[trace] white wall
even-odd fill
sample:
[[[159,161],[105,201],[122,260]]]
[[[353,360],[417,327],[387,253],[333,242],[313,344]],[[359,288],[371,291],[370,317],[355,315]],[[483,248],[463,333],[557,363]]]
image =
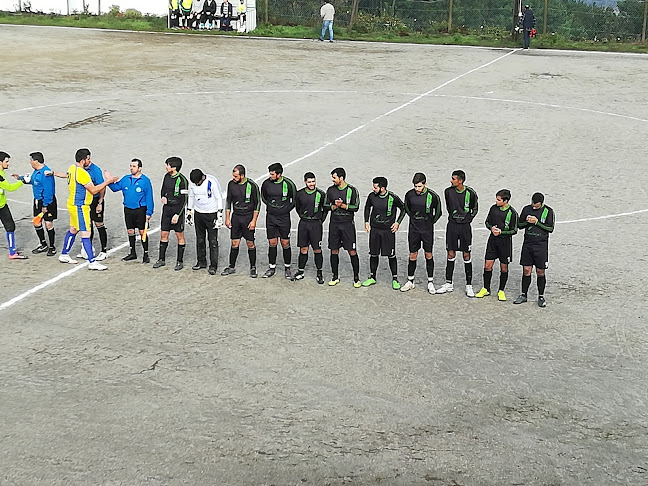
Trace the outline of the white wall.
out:
[[[144,13],[160,15],[166,15],[168,10],[167,4],[167,0],[101,0],[101,11],[106,13],[112,4],[119,5],[122,11],[128,8],[134,8]],[[70,13],[74,10],[83,11],[83,0],[27,0],[31,2],[32,11],[54,12],[66,15],[69,2]],[[18,4],[18,0],[0,0],[0,10],[9,11],[15,11]],[[91,12],[97,13],[99,0],[85,0]],[[23,4],[26,0],[21,0]]]

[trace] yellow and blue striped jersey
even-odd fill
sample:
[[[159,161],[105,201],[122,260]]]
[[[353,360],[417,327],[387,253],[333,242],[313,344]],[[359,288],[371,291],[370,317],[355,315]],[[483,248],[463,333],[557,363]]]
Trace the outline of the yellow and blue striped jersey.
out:
[[[69,192],[69,197],[67,203],[70,206],[77,206],[90,205],[93,199],[93,196],[84,186],[92,182],[89,173],[76,165],[71,165],[67,173]]]

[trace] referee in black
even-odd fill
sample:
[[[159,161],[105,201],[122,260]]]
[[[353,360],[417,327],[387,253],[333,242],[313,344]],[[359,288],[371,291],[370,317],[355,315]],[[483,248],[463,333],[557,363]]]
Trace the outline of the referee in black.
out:
[[[525,230],[525,234],[521,254],[520,263],[523,267],[522,292],[513,303],[520,304],[527,302],[527,294],[531,283],[533,266],[536,266],[538,296],[538,307],[546,307],[546,301],[544,294],[546,283],[546,269],[548,268],[549,254],[548,246],[549,242],[549,234],[554,231],[555,223],[555,215],[553,209],[544,204],[544,195],[538,192],[532,195],[532,204],[525,206],[521,212],[518,227]]]
[[[317,270],[317,281],[319,285],[324,283],[322,270],[323,260],[321,245],[323,233],[323,224],[327,215],[327,208],[325,204],[326,194],[320,189],[316,187],[316,178],[314,173],[308,171],[304,176],[305,187],[296,192],[296,211],[300,219],[297,235],[297,243],[300,250],[298,262],[298,270],[292,280],[300,280],[304,278],[304,271],[308,258],[309,246],[313,248],[315,265]]]
[[[291,220],[290,214],[295,206],[296,187],[293,181],[283,175],[283,166],[279,163],[274,163],[268,166],[269,178],[264,181],[261,187],[261,198],[266,206],[266,231],[269,244],[268,254],[269,266],[268,270],[264,273],[263,278],[273,277],[276,271],[277,247],[280,240],[283,251],[284,268],[285,278],[291,279],[291,259],[292,255],[290,244]]]
[[[250,278],[257,278],[256,261],[255,231],[261,203],[259,187],[254,181],[246,177],[246,170],[244,166],[239,164],[233,168],[232,177],[228,184],[227,189],[225,225],[231,230],[231,246],[229,262],[229,266],[224,269],[221,275],[226,276],[234,273],[239,251],[241,237],[246,240],[250,265]]]
[[[380,176],[373,179],[373,191],[368,195],[364,210],[365,231],[369,233],[370,273],[369,277],[362,285],[367,287],[375,284],[380,255],[388,257],[389,266],[392,274],[392,289],[398,291],[401,287],[398,281],[397,261],[395,252],[396,234],[406,213],[403,201],[396,194],[387,190],[388,180],[384,177]]]

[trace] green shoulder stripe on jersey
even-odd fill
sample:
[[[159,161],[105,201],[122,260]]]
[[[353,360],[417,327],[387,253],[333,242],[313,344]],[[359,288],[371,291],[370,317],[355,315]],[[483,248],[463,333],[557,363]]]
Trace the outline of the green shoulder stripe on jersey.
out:
[[[470,208],[470,192],[469,188],[466,187],[465,192],[464,210],[467,214],[469,212]]]
[[[505,220],[505,230],[508,230],[509,228],[512,215],[512,212],[509,207]]]
[[[391,216],[394,199],[392,195],[390,193],[388,197],[387,210],[387,216]]]
[[[288,185],[285,179],[285,177],[282,182],[282,199],[284,202],[287,198],[288,192]]]
[[[251,193],[252,187],[248,180],[246,184],[245,201],[247,203],[249,203],[251,199]]]
[[[433,196],[432,196],[431,192],[428,191],[426,199],[426,211],[425,209],[426,214],[429,214],[431,212],[431,208],[433,200]]]
[[[179,177],[177,177],[175,182],[174,191],[174,195],[175,197],[179,196],[180,192],[180,188],[181,178]]]
[[[314,212],[317,213],[319,208],[321,198],[321,194],[319,191],[315,190],[315,199]]]
[[[544,224],[546,221],[547,215],[548,217],[548,212],[549,212],[547,207],[545,207],[541,215],[540,222]]]
[[[347,187],[346,197],[347,201],[346,202],[347,205],[350,204],[352,195],[352,191],[351,187]]]

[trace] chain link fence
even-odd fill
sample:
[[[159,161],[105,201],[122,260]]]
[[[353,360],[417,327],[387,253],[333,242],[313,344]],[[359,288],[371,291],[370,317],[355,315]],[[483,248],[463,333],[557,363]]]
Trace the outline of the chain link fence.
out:
[[[353,15],[353,30],[360,32],[372,32],[389,31],[395,32],[452,33],[476,34],[497,36],[510,35],[516,23],[516,14],[525,4],[516,0],[491,0],[331,0],[336,10],[335,24],[347,28],[351,22],[354,3],[357,3],[357,15]],[[648,11],[648,0],[602,0],[590,3],[574,0],[541,0],[537,6],[529,2],[536,18],[536,28],[539,34],[555,34],[571,40],[599,40],[612,39],[628,41],[646,41],[646,18]],[[319,10],[322,4],[319,0],[258,0],[259,21],[277,25],[302,25],[315,26],[320,23]]]

